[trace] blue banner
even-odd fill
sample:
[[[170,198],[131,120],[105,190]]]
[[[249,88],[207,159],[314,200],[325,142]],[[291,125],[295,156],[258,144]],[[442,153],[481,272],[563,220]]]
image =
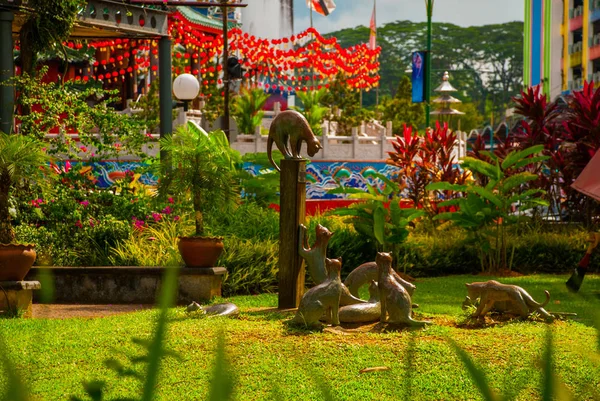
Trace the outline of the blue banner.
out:
[[[412,103],[421,103],[425,101],[425,65],[426,61],[425,52],[421,51],[417,52],[413,52],[412,57]]]

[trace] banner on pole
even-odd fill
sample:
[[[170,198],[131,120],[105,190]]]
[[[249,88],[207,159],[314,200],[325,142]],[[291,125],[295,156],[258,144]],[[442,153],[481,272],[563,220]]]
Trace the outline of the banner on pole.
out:
[[[426,52],[422,51],[416,51],[418,52],[413,52],[412,57],[412,102],[415,103],[421,103],[425,101],[425,76]]]

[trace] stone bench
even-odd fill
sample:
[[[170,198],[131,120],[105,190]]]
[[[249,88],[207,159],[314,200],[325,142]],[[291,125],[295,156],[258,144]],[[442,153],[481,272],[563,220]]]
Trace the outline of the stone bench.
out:
[[[10,313],[17,310],[23,311],[23,318],[32,318],[32,309],[33,291],[41,289],[41,285],[39,281],[5,281],[0,283],[0,313]]]
[[[199,268],[177,267],[33,267],[28,274],[27,278],[39,278],[39,272],[43,269],[50,273],[53,281],[55,296],[53,302],[59,303],[100,304],[129,304],[133,303],[150,304],[157,302],[163,276],[168,269],[178,269],[178,286],[177,303],[181,305],[188,304],[193,301],[199,302],[209,300],[216,296],[221,296],[221,284],[226,271],[224,267]]]

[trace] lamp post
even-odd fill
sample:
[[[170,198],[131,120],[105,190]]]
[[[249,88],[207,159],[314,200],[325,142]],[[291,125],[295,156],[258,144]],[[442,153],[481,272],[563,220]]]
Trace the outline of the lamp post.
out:
[[[173,93],[175,97],[179,100],[183,101],[184,112],[188,110],[188,102],[195,99],[199,95],[200,86],[199,82],[195,76],[191,74],[185,73],[176,77],[173,83]]]
[[[427,16],[427,47],[425,71],[426,79],[426,89],[425,93],[426,107],[426,127],[430,127],[430,106],[431,84],[431,72],[432,68],[431,63],[432,30],[432,17],[434,2],[436,0],[425,0]]]

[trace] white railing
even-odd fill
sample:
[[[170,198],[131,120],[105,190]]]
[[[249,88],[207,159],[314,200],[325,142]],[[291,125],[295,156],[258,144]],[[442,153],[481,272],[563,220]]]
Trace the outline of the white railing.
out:
[[[397,139],[392,134],[392,125],[389,121],[385,127],[378,122],[363,124],[359,127],[352,128],[352,136],[342,136],[329,133],[328,123],[322,125],[323,134],[319,138],[322,148],[311,160],[384,160],[388,158],[388,152],[394,152],[391,142]],[[254,135],[239,135],[230,145],[243,154],[250,153],[267,152],[267,136],[260,133],[258,128]],[[457,161],[466,155],[466,145],[467,133],[458,131],[458,143],[453,153]]]

